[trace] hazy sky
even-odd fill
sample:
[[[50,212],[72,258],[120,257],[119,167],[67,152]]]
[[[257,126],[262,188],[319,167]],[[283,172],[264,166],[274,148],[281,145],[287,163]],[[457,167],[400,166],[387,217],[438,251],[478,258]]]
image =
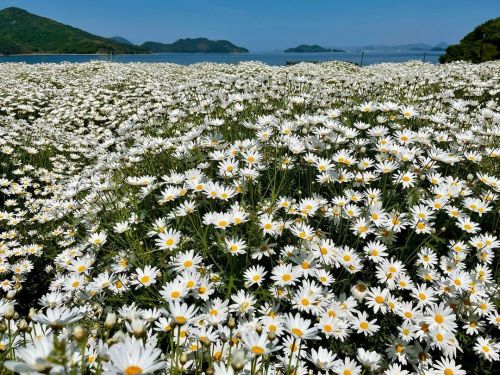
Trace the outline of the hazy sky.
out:
[[[302,44],[319,44],[326,47],[345,46],[360,46],[372,44],[400,44],[420,42],[434,44],[441,42],[455,43],[476,26],[488,19],[500,16],[500,0],[16,0],[0,0],[0,7],[17,6],[36,14],[48,17],[102,36],[122,36],[137,44],[150,40],[170,43],[182,37],[207,37],[211,39],[227,39],[238,45],[257,51],[282,49]]]

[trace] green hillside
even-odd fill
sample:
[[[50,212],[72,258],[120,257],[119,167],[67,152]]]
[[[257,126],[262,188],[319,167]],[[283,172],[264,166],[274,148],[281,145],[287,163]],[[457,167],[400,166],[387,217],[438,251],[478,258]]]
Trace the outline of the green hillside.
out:
[[[134,44],[125,38],[119,36],[116,36],[108,38],[112,40],[113,40],[122,44],[129,45],[134,45]]]
[[[20,8],[10,7],[0,11],[0,54],[58,53],[78,53],[82,54],[107,53],[148,53],[144,49],[136,46],[126,45],[110,39],[97,36],[73,27],[65,25],[50,19],[32,14]]]
[[[204,38],[197,38],[193,39],[188,38],[184,39],[180,39],[171,44],[167,44],[156,42],[146,42],[140,46],[154,53],[180,52],[197,53],[245,53],[249,52],[247,48],[239,47],[226,40],[221,40],[215,41]]]
[[[445,53],[440,58],[440,62],[443,63],[462,60],[477,63],[487,61],[500,59],[500,17],[488,21],[475,28],[472,32],[468,34],[461,40],[459,44],[448,46]]]
[[[283,51],[286,53],[311,53],[332,52],[344,52],[344,50],[335,49],[329,48],[325,48],[318,45],[307,45],[303,44],[293,48],[290,48]]]

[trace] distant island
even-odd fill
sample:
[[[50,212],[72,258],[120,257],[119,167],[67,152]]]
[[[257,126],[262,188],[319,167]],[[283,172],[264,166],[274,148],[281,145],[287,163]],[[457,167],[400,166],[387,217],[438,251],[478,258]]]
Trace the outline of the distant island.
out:
[[[303,44],[296,47],[284,50],[285,53],[312,53],[333,52],[345,52],[344,50],[329,48],[325,48],[318,45],[307,45]]]
[[[55,21],[48,18],[37,16],[19,8],[11,7],[0,11],[0,54],[40,54],[44,53],[55,54],[125,54],[148,53],[144,48],[132,45],[123,44],[112,39],[97,36],[84,31]]]
[[[248,53],[248,49],[237,46],[226,40],[219,40],[215,41],[204,38],[186,39],[180,39],[171,44],[167,44],[156,42],[147,42],[139,46],[133,44],[128,40],[119,36],[107,38],[98,36],[76,28],[58,22],[51,19],[39,16],[22,9],[14,7],[9,7],[0,11],[0,55],[27,54],[139,54],[170,52],[201,53]]]
[[[445,42],[441,42],[434,46],[424,43],[419,43],[396,45],[392,46],[386,45],[374,45],[364,46],[361,50],[370,51],[417,51],[421,52],[430,51],[443,51],[447,48],[448,44]]]
[[[477,63],[493,60],[500,60],[500,17],[497,17],[486,22],[478,26],[471,32],[464,37],[458,44],[449,46],[440,58],[440,62],[445,63],[462,60]]]
[[[184,39],[180,39],[173,43],[169,44],[149,41],[142,44],[141,47],[151,52],[156,53],[178,52],[195,53],[249,53],[248,49],[234,45],[234,44],[226,40],[219,40],[215,41],[204,38],[193,38],[195,39],[186,38]]]

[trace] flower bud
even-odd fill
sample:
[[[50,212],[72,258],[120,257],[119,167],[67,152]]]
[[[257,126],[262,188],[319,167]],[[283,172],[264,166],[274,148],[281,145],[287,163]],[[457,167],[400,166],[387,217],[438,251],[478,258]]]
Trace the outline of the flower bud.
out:
[[[185,352],[181,352],[183,353],[181,354],[179,359],[179,363],[183,366],[186,364],[188,359],[187,358],[187,354]]]
[[[17,327],[20,332],[27,332],[28,328],[29,328],[28,324],[25,319],[21,319],[17,324]]]
[[[146,329],[144,324],[142,320],[138,319],[133,319],[131,323],[131,327],[133,335],[137,338],[141,338],[145,336],[146,334]]]
[[[37,314],[36,310],[32,307],[33,308],[30,308],[28,315],[28,317],[31,321],[33,317],[33,316],[37,315]]]
[[[211,342],[208,338],[204,337],[203,336],[200,340],[200,342],[204,345],[202,346],[209,347],[210,347],[211,343]]]
[[[233,356],[231,362],[231,367],[232,367],[234,371],[238,371],[242,370],[245,364],[245,354],[243,351],[239,350],[233,354]]]
[[[79,325],[75,327],[73,331],[73,336],[77,342],[81,342],[80,343],[85,341],[87,337],[87,333],[86,329]]]
[[[8,320],[10,320],[14,318],[16,312],[15,311],[14,305],[10,303],[8,303],[4,309],[3,317]]]
[[[106,319],[104,325],[105,329],[109,331],[110,330],[114,327],[117,321],[117,317],[115,313],[109,312],[106,317]]]
[[[17,290],[11,290],[7,292],[6,299],[11,300],[13,300],[14,299],[17,292]]]
[[[243,369],[244,365],[245,365],[244,361],[238,361],[232,360],[231,365],[234,371],[238,372]]]

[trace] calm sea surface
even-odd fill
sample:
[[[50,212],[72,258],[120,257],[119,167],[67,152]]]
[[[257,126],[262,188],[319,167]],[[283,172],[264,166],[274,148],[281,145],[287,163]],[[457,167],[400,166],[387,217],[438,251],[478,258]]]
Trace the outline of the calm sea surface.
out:
[[[333,60],[346,61],[361,64],[361,52],[313,53],[294,53],[270,52],[268,53],[225,54],[211,53],[172,53],[141,55],[39,55],[13,56],[0,56],[0,63],[7,62],[24,62],[29,64],[44,63],[57,63],[66,62],[79,63],[93,61],[111,61],[121,63],[137,62],[148,63],[172,63],[186,65],[203,62],[224,63],[236,63],[244,61],[259,61],[269,65],[279,66],[285,65],[287,61],[328,61]],[[367,65],[386,62],[403,62],[413,60],[426,61],[432,63],[437,63],[441,52],[415,52],[411,51],[399,52],[364,52],[363,65]]]

